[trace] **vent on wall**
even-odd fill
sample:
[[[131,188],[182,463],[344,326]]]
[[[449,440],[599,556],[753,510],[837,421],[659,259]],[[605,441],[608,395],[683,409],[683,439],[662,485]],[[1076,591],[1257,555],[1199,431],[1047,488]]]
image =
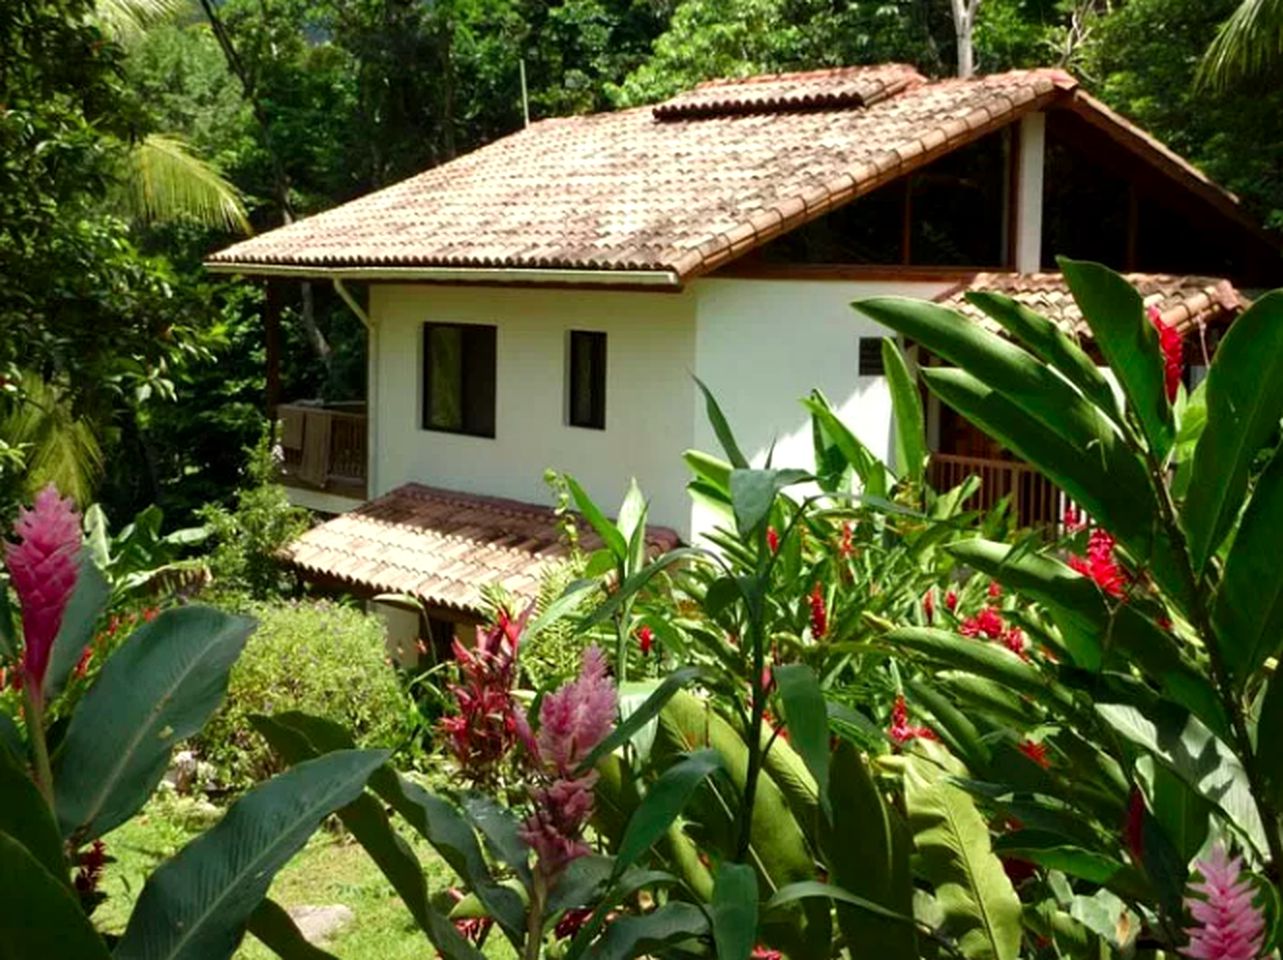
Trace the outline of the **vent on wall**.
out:
[[[876,337],[860,337],[859,344],[858,372],[860,376],[884,376],[884,371],[882,352],[882,338]]]

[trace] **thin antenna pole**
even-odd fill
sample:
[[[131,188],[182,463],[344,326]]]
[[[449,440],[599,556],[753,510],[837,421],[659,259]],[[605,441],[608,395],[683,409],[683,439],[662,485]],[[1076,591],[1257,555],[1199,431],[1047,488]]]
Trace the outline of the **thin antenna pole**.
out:
[[[520,71],[521,90],[523,113],[525,126],[529,127],[530,121],[529,106],[525,62],[524,58],[519,61]]]

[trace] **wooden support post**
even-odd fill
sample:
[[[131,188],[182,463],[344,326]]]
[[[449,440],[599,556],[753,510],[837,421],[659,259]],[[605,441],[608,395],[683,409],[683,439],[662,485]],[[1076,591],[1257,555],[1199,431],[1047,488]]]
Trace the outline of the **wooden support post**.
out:
[[[278,410],[281,400],[281,349],[280,322],[284,298],[284,292],[280,281],[266,280],[265,286],[264,334],[265,342],[265,376],[266,410],[274,441]]]

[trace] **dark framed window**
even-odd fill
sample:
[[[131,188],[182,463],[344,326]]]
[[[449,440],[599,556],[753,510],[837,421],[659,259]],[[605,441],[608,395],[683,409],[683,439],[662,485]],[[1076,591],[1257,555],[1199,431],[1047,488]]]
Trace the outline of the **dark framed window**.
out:
[[[491,438],[495,436],[496,354],[496,328],[492,326],[426,323],[423,329],[423,400],[422,425],[424,429]]]
[[[876,337],[860,337],[859,342],[858,375],[863,376],[884,376],[884,369],[882,350],[882,338]]]
[[[605,430],[606,382],[606,334],[601,332],[571,331],[569,349],[568,402],[568,421],[571,426]]]

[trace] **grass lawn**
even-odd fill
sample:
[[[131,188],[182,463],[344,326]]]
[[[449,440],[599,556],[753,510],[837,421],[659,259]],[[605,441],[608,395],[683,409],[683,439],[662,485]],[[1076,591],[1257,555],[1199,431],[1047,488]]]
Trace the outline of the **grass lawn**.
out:
[[[353,922],[323,947],[344,960],[407,960],[435,956],[436,951],[414,923],[407,909],[365,851],[348,837],[323,830],[314,835],[304,849],[278,874],[269,895],[284,906],[345,904],[356,915]],[[191,801],[155,798],[138,816],[106,837],[107,853],[117,861],[106,869],[102,887],[108,897],[93,917],[103,931],[121,933],[149,872],[213,822],[211,816]],[[406,836],[423,864],[431,891],[439,890],[453,882],[453,873],[419,836],[406,832]],[[483,952],[496,960],[513,958],[515,954],[500,933],[492,931]],[[236,955],[239,960],[264,960],[276,956],[249,935]]]

